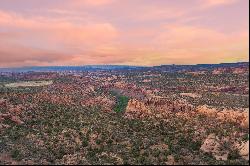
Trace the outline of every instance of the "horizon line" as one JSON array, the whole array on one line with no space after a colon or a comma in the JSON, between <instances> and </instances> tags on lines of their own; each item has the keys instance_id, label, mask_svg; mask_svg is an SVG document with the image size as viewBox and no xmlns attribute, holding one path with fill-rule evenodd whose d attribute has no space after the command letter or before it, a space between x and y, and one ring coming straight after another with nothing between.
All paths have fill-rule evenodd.
<instances>
[{"instance_id":1,"label":"horizon line","mask_svg":"<svg viewBox=\"0 0 250 166\"><path fill-rule=\"evenodd\" d=\"M88 67L95 66L118 66L135 67L149 67L166 66L188 66L205 65L211 65L228 64L245 63L249 63L249 61L241 61L237 62L228 62L212 63L208 63L192 64L169 64L153 65L148 66L144 65L129 65L123 64L125 65L111 64L99 64L83 65L75 65L77 66L69 65L62 65L46 66L28 66L12 67L0 67L0 69L16 69L29 68L38 67L42 68L51 67L85 67L90 66Z\"/></svg>"}]
</instances>

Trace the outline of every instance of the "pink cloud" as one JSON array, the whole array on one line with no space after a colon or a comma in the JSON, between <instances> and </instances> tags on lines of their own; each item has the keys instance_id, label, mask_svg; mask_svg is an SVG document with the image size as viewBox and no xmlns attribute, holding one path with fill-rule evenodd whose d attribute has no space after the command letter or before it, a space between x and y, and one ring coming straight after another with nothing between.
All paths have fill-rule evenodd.
<instances>
[{"instance_id":1,"label":"pink cloud","mask_svg":"<svg viewBox=\"0 0 250 166\"><path fill-rule=\"evenodd\" d=\"M200 6L203 8L209 8L213 7L220 6L228 5L236 3L238 0L202 0L199 2L203 5Z\"/></svg>"},{"instance_id":2,"label":"pink cloud","mask_svg":"<svg viewBox=\"0 0 250 166\"><path fill-rule=\"evenodd\" d=\"M13 31L20 34L21 38L16 40L20 42L28 38L32 40L38 41L49 47L53 46L53 43L57 45L61 45L67 47L75 46L74 47L80 46L83 47L93 47L96 45L104 43L108 43L115 39L118 35L118 31L112 24L108 23L85 23L83 22L80 24L61 19L54 19L38 17L25 18L19 15L4 12L0 12L0 25L3 27L8 28L10 32Z\"/></svg>"},{"instance_id":3,"label":"pink cloud","mask_svg":"<svg viewBox=\"0 0 250 166\"><path fill-rule=\"evenodd\" d=\"M69 0L71 1L64 1L66 2L62 4L66 7L80 8L83 7L100 7L106 5L108 5L115 1L116 0L73 0L75 1Z\"/></svg>"},{"instance_id":4,"label":"pink cloud","mask_svg":"<svg viewBox=\"0 0 250 166\"><path fill-rule=\"evenodd\" d=\"M190 11L188 10L182 10L181 8L164 6L158 7L160 6L154 6L146 5L140 7L140 6L133 10L132 9L130 13L127 14L129 15L131 19L135 19L140 21L153 20L170 19L178 19L185 15Z\"/></svg>"},{"instance_id":5,"label":"pink cloud","mask_svg":"<svg viewBox=\"0 0 250 166\"><path fill-rule=\"evenodd\" d=\"M43 9L33 2L29 9L22 7L19 11L18 6L10 7L13 10L3 8L4 3L0 2L0 25L0 67L4 66L41 65L72 65L95 64L120 64L143 65L151 65L175 63L184 63L188 64L199 63L213 63L238 60L248 60L248 43L249 35L247 21L243 23L246 11L240 13L245 1L233 0L200 0L186 1L180 4L178 0L174 1L170 0L147 1L141 0L134 1L130 0L123 1L107 0L62 0L62 4L51 3L47 0L43 0L50 6L43 5ZM216 17L218 13L221 13L220 18ZM233 6L237 6L232 10ZM230 13L231 9L234 13ZM224 16L228 16L227 20Z\"/></svg>"},{"instance_id":6,"label":"pink cloud","mask_svg":"<svg viewBox=\"0 0 250 166\"><path fill-rule=\"evenodd\" d=\"M82 2L88 5L94 6L105 5L109 4L115 0L81 0Z\"/></svg>"},{"instance_id":7,"label":"pink cloud","mask_svg":"<svg viewBox=\"0 0 250 166\"><path fill-rule=\"evenodd\" d=\"M229 61L235 59L239 59L247 61L248 57L248 42L249 38L248 32L238 32L229 34L225 34L214 30L202 27L182 25L167 25L164 30L159 33L155 38L153 43L164 52L166 53L163 58L168 59L169 56L176 61L181 63L183 60L187 63L191 63L192 64L205 62L210 63L224 61Z\"/></svg>"},{"instance_id":8,"label":"pink cloud","mask_svg":"<svg viewBox=\"0 0 250 166\"><path fill-rule=\"evenodd\" d=\"M32 65L33 62L39 62L42 64L48 64L55 61L66 61L72 59L73 57L66 54L62 52L50 50L40 49L36 49L28 47L18 45L14 44L10 44L0 40L0 67L17 66Z\"/></svg>"},{"instance_id":9,"label":"pink cloud","mask_svg":"<svg viewBox=\"0 0 250 166\"><path fill-rule=\"evenodd\" d=\"M48 62L64 60L59 56L67 57L67 60L72 60L77 57L71 55L77 54L81 54L83 59L85 58L85 53L101 45L112 43L116 39L118 35L118 31L114 26L109 23L84 23L78 24L65 20L44 18L40 17L35 17L25 18L19 15L12 13L2 12L1 10L0 15L0 23L1 27L8 29L9 31L0 33L1 37L0 42L0 62L1 60L0 66L4 63L11 63L11 61L16 62L27 61L31 62L32 59L41 61L42 62L47 62L46 59L48 59ZM27 39L35 41L35 43L27 43L26 41ZM6 43L9 43L9 47L7 47ZM37 43L41 43L38 45L33 45Z\"/></svg>"}]
</instances>

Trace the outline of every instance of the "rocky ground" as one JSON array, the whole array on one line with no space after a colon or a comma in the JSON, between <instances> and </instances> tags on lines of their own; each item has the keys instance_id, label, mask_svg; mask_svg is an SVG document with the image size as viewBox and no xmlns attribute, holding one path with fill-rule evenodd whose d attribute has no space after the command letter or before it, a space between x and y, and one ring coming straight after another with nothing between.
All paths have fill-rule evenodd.
<instances>
[{"instance_id":1,"label":"rocky ground","mask_svg":"<svg viewBox=\"0 0 250 166\"><path fill-rule=\"evenodd\" d=\"M160 75L152 75L141 83L137 76L109 75L92 78L86 74L82 76L61 75L51 74L18 76L18 81L53 81L52 84L36 87L6 87L5 84L14 82L13 77L2 77L0 89L0 164L82 164L86 165L93 164L184 164L241 164L248 165L249 157L249 110L243 101L238 102L240 106L236 108L226 108L222 103L216 107L212 104L194 104L193 99L198 100L205 96L196 92L191 92L183 90L179 93L174 94L165 90L157 89L154 84L150 85L148 80L157 80ZM184 75L180 75L176 80L183 82ZM208 97L205 101L214 99ZM239 95L245 95L239 91Z\"/></svg>"}]
</instances>

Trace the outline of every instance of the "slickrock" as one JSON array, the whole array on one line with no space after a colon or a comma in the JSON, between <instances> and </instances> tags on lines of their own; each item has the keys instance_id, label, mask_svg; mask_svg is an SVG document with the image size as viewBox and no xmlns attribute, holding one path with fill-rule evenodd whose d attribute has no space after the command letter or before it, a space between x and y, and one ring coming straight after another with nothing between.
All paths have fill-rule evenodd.
<instances>
[{"instance_id":1,"label":"slickrock","mask_svg":"<svg viewBox=\"0 0 250 166\"><path fill-rule=\"evenodd\" d=\"M136 118L132 115L136 115L136 117L143 117L149 115L151 113L149 109L146 107L144 103L135 99L130 99L126 108L125 117L130 118Z\"/></svg>"},{"instance_id":2,"label":"slickrock","mask_svg":"<svg viewBox=\"0 0 250 166\"><path fill-rule=\"evenodd\" d=\"M239 143L235 145L236 149L239 151L239 155L246 160L249 160L249 139L248 141L240 143L239 145Z\"/></svg>"},{"instance_id":3,"label":"slickrock","mask_svg":"<svg viewBox=\"0 0 250 166\"><path fill-rule=\"evenodd\" d=\"M192 113L193 107L193 106L183 101L172 101L166 98L157 96L152 96L143 100L131 99L129 101L126 109L125 116L125 117L130 118L136 118L151 117L155 117L161 119L167 118L169 114L179 114L179 116L187 116Z\"/></svg>"},{"instance_id":4,"label":"slickrock","mask_svg":"<svg viewBox=\"0 0 250 166\"><path fill-rule=\"evenodd\" d=\"M241 111L232 110L224 109L221 111L220 111L215 108L209 108L209 107L205 105L203 106L199 106L197 109L198 112L208 116L217 118L218 120L225 121L229 121L237 123L242 127L245 128L249 128L249 119L248 121L249 114L249 110Z\"/></svg>"},{"instance_id":5,"label":"slickrock","mask_svg":"<svg viewBox=\"0 0 250 166\"><path fill-rule=\"evenodd\" d=\"M202 96L198 94L194 93L183 93L179 94L182 96L186 96L194 98L201 98Z\"/></svg>"},{"instance_id":6,"label":"slickrock","mask_svg":"<svg viewBox=\"0 0 250 166\"><path fill-rule=\"evenodd\" d=\"M201 150L205 152L213 152L217 150L218 150L218 149L220 145L216 140L216 138L215 134L210 134L205 140L200 149Z\"/></svg>"},{"instance_id":7,"label":"slickrock","mask_svg":"<svg viewBox=\"0 0 250 166\"><path fill-rule=\"evenodd\" d=\"M215 134L210 134L205 140L200 149L201 151L209 153L213 153L212 154L216 159L217 160L227 160L228 154L228 152L225 152L220 150L221 148L221 144L219 143L219 139L217 138Z\"/></svg>"}]
</instances>

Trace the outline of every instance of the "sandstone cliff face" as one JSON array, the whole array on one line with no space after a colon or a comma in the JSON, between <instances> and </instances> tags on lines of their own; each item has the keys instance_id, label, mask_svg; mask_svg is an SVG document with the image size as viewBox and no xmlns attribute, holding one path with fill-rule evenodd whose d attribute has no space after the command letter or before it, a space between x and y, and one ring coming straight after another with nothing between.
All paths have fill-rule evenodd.
<instances>
[{"instance_id":1,"label":"sandstone cliff face","mask_svg":"<svg viewBox=\"0 0 250 166\"><path fill-rule=\"evenodd\" d=\"M126 118L128 118L132 119L137 117L140 118L151 115L151 113L149 109L150 108L147 108L145 104L142 102L135 99L130 99L126 108L125 115Z\"/></svg>"},{"instance_id":2,"label":"sandstone cliff face","mask_svg":"<svg viewBox=\"0 0 250 166\"><path fill-rule=\"evenodd\" d=\"M249 113L249 109L247 109L243 111L238 111L225 109L221 111L218 110L214 108L210 108L207 106L201 106L197 108L197 110L198 112L208 116L217 118L218 120L225 121L234 122L238 124L242 127L245 128L249 128L249 119L248 121Z\"/></svg>"},{"instance_id":3,"label":"sandstone cliff face","mask_svg":"<svg viewBox=\"0 0 250 166\"><path fill-rule=\"evenodd\" d=\"M155 96L151 96L149 97L142 99L144 100L131 99L129 100L127 108L125 113L126 117L136 118L140 118L144 117L153 116L161 118L165 118L170 114L174 114L184 117L182 116L187 117L188 115L186 114L191 114L195 112L206 115L207 116L215 118L220 121L227 122L232 122L237 124L244 128L249 128L249 119L248 121L249 113L249 109L241 110L235 110L223 109L222 111L215 108L211 108L205 105L204 106L200 106L196 108L189 104L184 101L172 101L166 98L162 97Z\"/></svg>"},{"instance_id":4,"label":"sandstone cliff face","mask_svg":"<svg viewBox=\"0 0 250 166\"><path fill-rule=\"evenodd\" d=\"M239 74L243 74L249 72L249 71L248 67L239 67L233 68L235 67L229 68L224 68L223 67L215 69L211 72L214 74L219 74L228 73Z\"/></svg>"},{"instance_id":5,"label":"sandstone cliff face","mask_svg":"<svg viewBox=\"0 0 250 166\"><path fill-rule=\"evenodd\" d=\"M130 118L137 118L150 117L163 118L167 118L169 114L175 114L177 115L178 113L183 114L186 112L192 112L193 108L192 106L187 103L180 101L172 101L162 97L154 96L155 97L150 97L143 99L145 100L130 99L127 106L125 114L125 117Z\"/></svg>"},{"instance_id":6,"label":"sandstone cliff face","mask_svg":"<svg viewBox=\"0 0 250 166\"><path fill-rule=\"evenodd\" d=\"M168 104L170 103L165 100L165 98L159 97L158 97L152 96L154 97L150 97L145 100L146 104L149 105L153 105L157 107L167 104Z\"/></svg>"}]
</instances>

